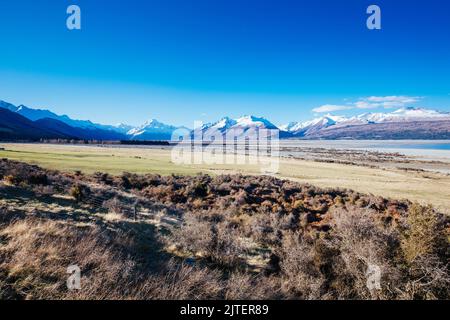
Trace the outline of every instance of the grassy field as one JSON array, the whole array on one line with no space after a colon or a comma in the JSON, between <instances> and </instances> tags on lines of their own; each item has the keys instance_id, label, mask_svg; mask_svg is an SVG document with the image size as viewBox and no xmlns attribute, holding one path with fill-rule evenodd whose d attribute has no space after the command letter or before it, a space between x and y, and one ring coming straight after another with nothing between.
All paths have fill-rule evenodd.
<instances>
[{"instance_id":1,"label":"grassy field","mask_svg":"<svg viewBox=\"0 0 450 320\"><path fill-rule=\"evenodd\" d=\"M120 174L125 171L135 173L156 173L164 175L173 174L193 175L201 172L211 174L232 173L261 174L260 166L256 165L178 165L171 162L171 151L167 149L119 148L88 146L75 146L36 144L1 144L5 150L0 150L0 157L36 164L45 167L65 171L73 171L78 170L88 173L99 171L115 174ZM320 187L347 188L366 193L401 199L407 199L432 204L446 213L450 213L450 177L445 175L427 172L408 172L401 170L387 170L350 165L327 163L289 159L281 159L278 177L291 179L296 181L309 183Z\"/></svg>"}]
</instances>

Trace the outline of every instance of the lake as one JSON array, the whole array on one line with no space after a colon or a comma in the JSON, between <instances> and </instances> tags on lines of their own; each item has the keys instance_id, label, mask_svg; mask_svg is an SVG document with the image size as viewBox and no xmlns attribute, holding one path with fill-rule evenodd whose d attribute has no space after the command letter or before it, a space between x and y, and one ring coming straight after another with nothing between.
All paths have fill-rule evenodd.
<instances>
[{"instance_id":1,"label":"lake","mask_svg":"<svg viewBox=\"0 0 450 320\"><path fill-rule=\"evenodd\" d=\"M401 153L410 156L416 156L424 159L431 160L437 159L450 161L450 140L281 140L280 145L283 147L315 148L338 149L350 149L375 151L384 152L392 152Z\"/></svg>"}]
</instances>

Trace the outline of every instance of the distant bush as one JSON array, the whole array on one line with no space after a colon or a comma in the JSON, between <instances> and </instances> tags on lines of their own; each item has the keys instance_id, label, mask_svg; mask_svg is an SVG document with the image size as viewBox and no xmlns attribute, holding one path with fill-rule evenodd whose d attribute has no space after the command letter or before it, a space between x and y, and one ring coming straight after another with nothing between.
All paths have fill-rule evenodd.
<instances>
[{"instance_id":1,"label":"distant bush","mask_svg":"<svg viewBox=\"0 0 450 320\"><path fill-rule=\"evenodd\" d=\"M114 178L109 175L108 173L97 172L93 175L97 182L102 183L108 185L112 185L114 182Z\"/></svg>"},{"instance_id":2,"label":"distant bush","mask_svg":"<svg viewBox=\"0 0 450 320\"><path fill-rule=\"evenodd\" d=\"M13 185L17 183L17 178L12 175L7 175L3 177L3 180L7 183Z\"/></svg>"},{"instance_id":3,"label":"distant bush","mask_svg":"<svg viewBox=\"0 0 450 320\"><path fill-rule=\"evenodd\" d=\"M148 186L149 185L148 176L134 174L126 172L124 172L121 178L122 179L121 184L122 187L126 189L134 189L141 190Z\"/></svg>"},{"instance_id":4,"label":"distant bush","mask_svg":"<svg viewBox=\"0 0 450 320\"><path fill-rule=\"evenodd\" d=\"M78 202L80 202L86 199L90 192L90 190L88 187L81 184L75 184L70 190L69 194Z\"/></svg>"},{"instance_id":5,"label":"distant bush","mask_svg":"<svg viewBox=\"0 0 450 320\"><path fill-rule=\"evenodd\" d=\"M197 198L202 198L206 196L208 192L207 186L204 183L200 182L194 182L194 184L187 190L187 194L192 197Z\"/></svg>"},{"instance_id":6,"label":"distant bush","mask_svg":"<svg viewBox=\"0 0 450 320\"><path fill-rule=\"evenodd\" d=\"M28 180L29 183L35 185L47 185L48 183L48 178L46 174L44 173L36 173L29 175Z\"/></svg>"},{"instance_id":7,"label":"distant bush","mask_svg":"<svg viewBox=\"0 0 450 320\"><path fill-rule=\"evenodd\" d=\"M134 204L126 203L123 199L119 199L119 197L114 197L114 198L107 200L103 202L102 207L108 211L108 212L113 213L120 214L124 216L128 216L132 214L134 214Z\"/></svg>"},{"instance_id":8,"label":"distant bush","mask_svg":"<svg viewBox=\"0 0 450 320\"><path fill-rule=\"evenodd\" d=\"M55 189L53 186L47 185L39 185L35 187L34 186L33 191L39 196L50 196L55 194Z\"/></svg>"}]
</instances>

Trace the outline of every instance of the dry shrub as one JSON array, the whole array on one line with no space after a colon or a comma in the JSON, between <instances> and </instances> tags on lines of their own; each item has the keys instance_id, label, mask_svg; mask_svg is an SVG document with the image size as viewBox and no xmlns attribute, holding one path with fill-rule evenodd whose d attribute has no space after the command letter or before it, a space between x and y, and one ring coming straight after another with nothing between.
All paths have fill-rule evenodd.
<instances>
[{"instance_id":1,"label":"dry shrub","mask_svg":"<svg viewBox=\"0 0 450 320\"><path fill-rule=\"evenodd\" d=\"M202 181L193 181L191 185L187 186L185 193L186 196L192 198L196 199L197 198L203 198L207 196L208 192L208 186L206 182Z\"/></svg>"},{"instance_id":2,"label":"dry shrub","mask_svg":"<svg viewBox=\"0 0 450 320\"><path fill-rule=\"evenodd\" d=\"M122 180L120 184L123 188L128 189L134 189L141 190L145 188L149 185L149 181L148 176L143 175L139 175L126 172L125 171L121 177L121 181Z\"/></svg>"},{"instance_id":3,"label":"dry shrub","mask_svg":"<svg viewBox=\"0 0 450 320\"><path fill-rule=\"evenodd\" d=\"M232 272L227 280L218 269L213 269L205 267L193 266L183 263L178 263L173 260L171 260L160 275L149 278L136 290L136 298L176 300L192 299L196 300L215 299L227 299L240 300L247 299L256 300L277 298L279 291L279 285L276 279L255 276L238 272Z\"/></svg>"},{"instance_id":4,"label":"dry shrub","mask_svg":"<svg viewBox=\"0 0 450 320\"><path fill-rule=\"evenodd\" d=\"M114 182L114 178L109 175L108 173L96 172L93 176L96 181L96 182L105 184L106 185L112 185Z\"/></svg>"},{"instance_id":5,"label":"dry shrub","mask_svg":"<svg viewBox=\"0 0 450 320\"><path fill-rule=\"evenodd\" d=\"M275 299L280 297L280 282L279 278L273 277L266 277L259 275L255 275L239 272L235 272L230 275L226 282L225 293L224 299L229 300L258 300Z\"/></svg>"},{"instance_id":6,"label":"dry shrub","mask_svg":"<svg viewBox=\"0 0 450 320\"><path fill-rule=\"evenodd\" d=\"M241 242L239 232L226 222L219 221L212 219L203 218L191 213L186 213L184 219L184 223L179 229L175 231L172 238L182 249L199 256L207 257L217 264L228 267L234 267L240 265L242 261L242 256L246 252L245 248Z\"/></svg>"},{"instance_id":7,"label":"dry shrub","mask_svg":"<svg viewBox=\"0 0 450 320\"><path fill-rule=\"evenodd\" d=\"M0 162L0 176L7 182L14 185L47 185L49 182L49 175L50 171L40 168L40 167L23 163L2 159Z\"/></svg>"},{"instance_id":8,"label":"dry shrub","mask_svg":"<svg viewBox=\"0 0 450 320\"><path fill-rule=\"evenodd\" d=\"M37 172L38 173L33 173L28 176L28 183L32 184L33 185L47 185L48 183L48 178L46 174L45 173Z\"/></svg>"},{"instance_id":9,"label":"dry shrub","mask_svg":"<svg viewBox=\"0 0 450 320\"><path fill-rule=\"evenodd\" d=\"M34 218L27 218L22 220L11 223L0 232L0 236L5 239L5 243L0 248L0 273L5 274L5 281L13 298L40 299L62 298L91 299L89 298L100 299L126 297L127 293L126 285L133 281L130 276L134 266L134 262L127 258L126 254L117 249L121 241L125 243L130 240L124 236L116 235L113 240L101 232L98 227L80 228L69 226L59 222ZM66 287L66 267L76 264L82 269L82 291L68 291Z\"/></svg>"},{"instance_id":10,"label":"dry shrub","mask_svg":"<svg viewBox=\"0 0 450 320\"><path fill-rule=\"evenodd\" d=\"M398 239L398 233L394 230L382 227L375 219L375 211L364 209L352 208L347 211L341 210L336 210L334 217L333 233L335 237L330 241L332 246L340 251L340 258L343 262L336 271L344 281L336 280L334 285L340 298L377 299L387 299L393 297L393 293L401 283L401 276L396 266L396 258L399 246ZM370 266L375 266L381 270L381 290L369 290L367 285L368 277L367 273Z\"/></svg>"},{"instance_id":11,"label":"dry shrub","mask_svg":"<svg viewBox=\"0 0 450 320\"><path fill-rule=\"evenodd\" d=\"M221 273L217 271L208 269L204 267L191 266L183 263L181 264L174 261L170 261L167 267L158 276L154 276L146 279L144 283L136 290L136 299L176 300L195 299L193 300L206 299L216 299L221 296L223 290L224 284L221 280Z\"/></svg>"},{"instance_id":12,"label":"dry shrub","mask_svg":"<svg viewBox=\"0 0 450 320\"><path fill-rule=\"evenodd\" d=\"M410 207L408 216L406 220L406 227L403 233L401 247L406 262L406 266L408 274L408 281L406 284L401 297L405 299L447 299L450 295L450 273L448 268L449 248L448 232L446 230L447 222L430 207L425 207L415 204Z\"/></svg>"},{"instance_id":13,"label":"dry shrub","mask_svg":"<svg viewBox=\"0 0 450 320\"><path fill-rule=\"evenodd\" d=\"M87 198L89 196L90 190L89 188L81 184L77 184L72 187L71 188L69 192L70 196L72 196L77 202L81 202Z\"/></svg>"},{"instance_id":14,"label":"dry shrub","mask_svg":"<svg viewBox=\"0 0 450 320\"><path fill-rule=\"evenodd\" d=\"M198 219L195 215L187 213L184 217L183 225L178 229L173 232L171 240L178 244L182 249L194 254L201 256L209 256L210 252L210 248L213 236L211 225L208 221Z\"/></svg>"},{"instance_id":15,"label":"dry shrub","mask_svg":"<svg viewBox=\"0 0 450 320\"><path fill-rule=\"evenodd\" d=\"M418 257L413 263L408 266L408 280L402 288L399 298L409 300L417 299L424 300L434 300L438 299L443 300L448 300L450 297L449 287L450 289L450 273L448 267L448 261L445 265L438 256L434 254Z\"/></svg>"},{"instance_id":16,"label":"dry shrub","mask_svg":"<svg viewBox=\"0 0 450 320\"><path fill-rule=\"evenodd\" d=\"M256 215L252 217L250 228L249 232L253 239L258 243L265 246L279 246L281 243L281 237L279 216L274 213L268 213L266 214Z\"/></svg>"},{"instance_id":17,"label":"dry shrub","mask_svg":"<svg viewBox=\"0 0 450 320\"><path fill-rule=\"evenodd\" d=\"M55 192L55 190L53 186L40 185L34 187L33 190L37 196L50 196L54 194Z\"/></svg>"},{"instance_id":18,"label":"dry shrub","mask_svg":"<svg viewBox=\"0 0 450 320\"><path fill-rule=\"evenodd\" d=\"M111 234L99 227L77 227L64 223L29 217L19 221L12 222L0 231L0 256L0 298L5 299L202 299L216 299L222 297L225 284L221 279L221 273L210 269L192 266L171 261L153 274L146 264L141 265L142 257L134 257L133 239L122 233ZM69 291L66 286L67 275L66 270L69 265L78 265L81 270L81 290Z\"/></svg>"},{"instance_id":19,"label":"dry shrub","mask_svg":"<svg viewBox=\"0 0 450 320\"><path fill-rule=\"evenodd\" d=\"M407 224L406 230L404 232L401 246L407 263L412 263L419 258L434 252L437 247L439 238L441 237L442 232L439 231L439 218L435 211L430 206L426 207L423 207L418 204L413 204L408 211Z\"/></svg>"},{"instance_id":20,"label":"dry shrub","mask_svg":"<svg viewBox=\"0 0 450 320\"><path fill-rule=\"evenodd\" d=\"M11 185L13 185L17 183L17 178L16 180L15 176L10 174L11 175L7 175L3 177L3 180L7 183Z\"/></svg>"},{"instance_id":21,"label":"dry shrub","mask_svg":"<svg viewBox=\"0 0 450 320\"><path fill-rule=\"evenodd\" d=\"M285 234L280 252L281 277L283 278L283 288L288 295L304 299L384 299L393 298L397 295L396 288L402 286L402 276L400 271L397 267L397 256L399 249L398 233L393 230L381 226L374 217L374 212L369 210L353 208L348 211L336 208L334 213L331 233L316 235L309 233L290 232ZM376 266L381 269L381 290L370 289L367 285L368 281L368 266Z\"/></svg>"},{"instance_id":22,"label":"dry shrub","mask_svg":"<svg viewBox=\"0 0 450 320\"><path fill-rule=\"evenodd\" d=\"M450 286L448 237L449 219L428 208L402 201L383 199L346 190L328 190L263 176L226 175L214 177L199 175L194 177L123 174L120 178L98 173L91 176L62 173L8 160L0 160L0 176L18 187L8 189L32 191L39 195L70 192L77 201L96 209L100 200L107 209L116 212L124 212L131 198L147 198L146 206L155 206L184 218L184 224L168 237L170 245L176 243L183 253L195 254L206 259L199 259L194 266L173 261L161 263L159 248L148 253L150 239L145 220L130 224L120 216L115 220L93 217L79 225L69 219L55 223L48 214L44 219L27 217L25 211L0 209L0 298L135 299L196 299L202 298L221 299L297 298L308 299L448 299ZM83 291L68 292L66 288L66 269L71 263L81 266ZM381 290L369 290L367 286L367 272L370 264L381 268ZM246 269L253 254L262 261L271 256L263 273L255 277ZM157 268L150 262L154 258L158 264Z\"/></svg>"},{"instance_id":23,"label":"dry shrub","mask_svg":"<svg viewBox=\"0 0 450 320\"><path fill-rule=\"evenodd\" d=\"M132 211L130 206L126 204L117 197L113 198L103 202L102 207L108 211L110 213L125 215L131 212Z\"/></svg>"},{"instance_id":24,"label":"dry shrub","mask_svg":"<svg viewBox=\"0 0 450 320\"><path fill-rule=\"evenodd\" d=\"M317 267L315 261L315 254L313 242L310 242L303 238L301 234L297 233L290 233L285 236L280 254L281 261L280 266L282 274L283 290L291 297L305 299L318 299L322 298L323 292L323 287L326 279Z\"/></svg>"}]
</instances>

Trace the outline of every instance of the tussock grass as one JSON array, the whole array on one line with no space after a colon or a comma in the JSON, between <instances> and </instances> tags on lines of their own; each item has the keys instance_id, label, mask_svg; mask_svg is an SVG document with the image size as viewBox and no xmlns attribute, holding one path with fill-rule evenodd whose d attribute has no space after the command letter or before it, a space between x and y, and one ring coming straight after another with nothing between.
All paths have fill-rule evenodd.
<instances>
[{"instance_id":1,"label":"tussock grass","mask_svg":"<svg viewBox=\"0 0 450 320\"><path fill-rule=\"evenodd\" d=\"M174 176L126 174L116 176L103 174L65 173L7 160L0 160L0 178L8 183L0 182L0 299L449 299L450 277L448 265L450 219L435 209L410 202L377 197L344 189L326 189L265 176L219 175ZM66 286L68 265L78 265L82 272L82 290L69 291ZM380 288L374 289L367 286L367 271L372 264L381 270ZM139 215L130 214L130 209L140 211Z\"/></svg>"}]
</instances>

